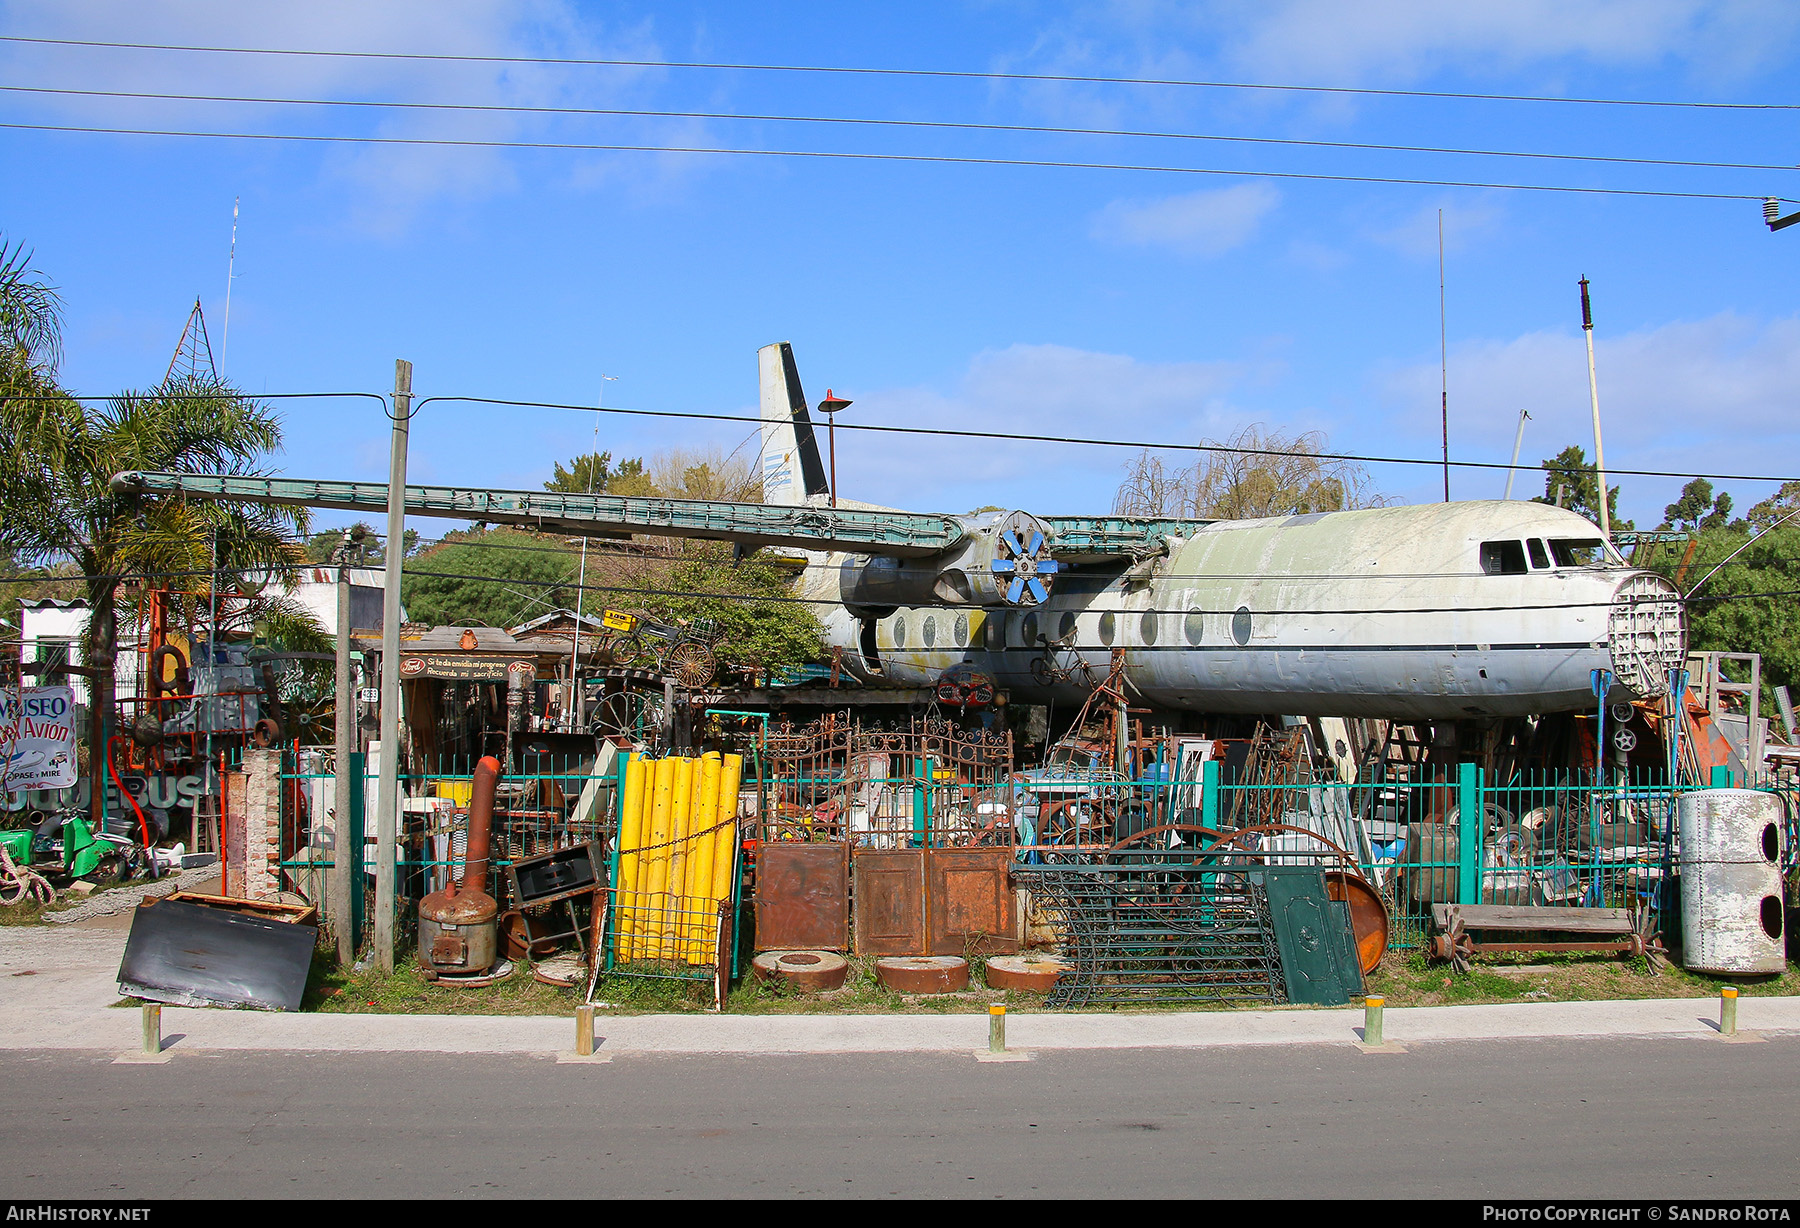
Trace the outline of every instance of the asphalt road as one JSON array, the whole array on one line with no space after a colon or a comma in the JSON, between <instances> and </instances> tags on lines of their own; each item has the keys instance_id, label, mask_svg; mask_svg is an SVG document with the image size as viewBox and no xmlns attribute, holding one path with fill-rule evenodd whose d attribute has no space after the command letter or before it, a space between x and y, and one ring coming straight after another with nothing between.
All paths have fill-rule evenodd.
<instances>
[{"instance_id":1,"label":"asphalt road","mask_svg":"<svg viewBox=\"0 0 1800 1228\"><path fill-rule=\"evenodd\" d=\"M510 1197L1132 1197L1793 1198L1800 1189L1794 1120L1800 1036L1744 1045L1697 1039L1435 1043L1401 1054L1364 1054L1350 1046L1049 1052L1028 1063L990 1064L945 1054L621 1057L581 1067L542 1057L421 1054L182 1053L166 1065L114 1066L108 1054L43 1051L0 1054L9 1110L0 1198Z\"/></svg>"}]
</instances>

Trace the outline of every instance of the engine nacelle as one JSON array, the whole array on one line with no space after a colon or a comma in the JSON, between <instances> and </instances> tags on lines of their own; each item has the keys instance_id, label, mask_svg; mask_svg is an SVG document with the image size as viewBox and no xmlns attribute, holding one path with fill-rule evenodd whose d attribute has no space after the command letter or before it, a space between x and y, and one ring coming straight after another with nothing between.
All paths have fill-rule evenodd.
<instances>
[{"instance_id":1,"label":"engine nacelle","mask_svg":"<svg viewBox=\"0 0 1800 1228\"><path fill-rule=\"evenodd\" d=\"M861 556L845 559L840 572L840 597L848 606L863 607L917 605L1034 607L1048 598L1059 563L1049 556L1051 536L1043 522L1023 510L962 518L969 534L957 546L941 555L918 559Z\"/></svg>"}]
</instances>

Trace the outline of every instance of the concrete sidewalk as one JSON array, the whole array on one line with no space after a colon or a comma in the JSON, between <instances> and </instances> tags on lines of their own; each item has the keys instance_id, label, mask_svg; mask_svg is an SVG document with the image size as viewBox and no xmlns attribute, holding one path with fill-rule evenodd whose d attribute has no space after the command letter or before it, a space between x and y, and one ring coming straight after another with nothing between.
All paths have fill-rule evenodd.
<instances>
[{"instance_id":1,"label":"concrete sidewalk","mask_svg":"<svg viewBox=\"0 0 1800 1228\"><path fill-rule=\"evenodd\" d=\"M165 1048L177 1054L227 1050L553 1054L573 1051L573 1015L560 1017L289 1014L165 1006L162 1013ZM115 978L126 935L123 928L60 931L12 927L0 930L0 1050L133 1050L139 1043L140 1013L111 1007L119 998ZM805 1016L657 1015L599 1017L596 1028L600 1054L643 1053L734 1054L888 1052L971 1052L986 1045L987 1021L982 1014ZM1008 1016L1008 1043L1020 1050L1184 1048L1310 1044L1356 1045L1363 1016L1358 1008L1141 1013L1027 1013ZM1615 1037L1666 1037L1718 1042L1716 999L1686 999L1390 1008L1386 1013L1386 1039L1401 1046L1459 1040ZM1740 1029L1766 1034L1800 1033L1800 998L1743 998L1739 1010Z\"/></svg>"}]
</instances>

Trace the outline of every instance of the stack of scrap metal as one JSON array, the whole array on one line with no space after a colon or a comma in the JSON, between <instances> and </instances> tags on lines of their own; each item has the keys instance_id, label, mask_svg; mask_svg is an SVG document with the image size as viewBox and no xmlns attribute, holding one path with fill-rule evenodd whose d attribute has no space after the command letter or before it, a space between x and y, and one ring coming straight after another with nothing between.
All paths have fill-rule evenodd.
<instances>
[{"instance_id":1,"label":"stack of scrap metal","mask_svg":"<svg viewBox=\"0 0 1800 1228\"><path fill-rule=\"evenodd\" d=\"M1145 850L1127 855L1115 852L1105 862L1015 867L1015 874L1028 879L1064 937L1061 957L1068 965L1048 1000L1051 1007L1120 1003L1249 1001L1342 1004L1361 988L1361 970L1347 905L1330 898L1323 865L1264 865L1241 855L1222 857Z\"/></svg>"}]
</instances>

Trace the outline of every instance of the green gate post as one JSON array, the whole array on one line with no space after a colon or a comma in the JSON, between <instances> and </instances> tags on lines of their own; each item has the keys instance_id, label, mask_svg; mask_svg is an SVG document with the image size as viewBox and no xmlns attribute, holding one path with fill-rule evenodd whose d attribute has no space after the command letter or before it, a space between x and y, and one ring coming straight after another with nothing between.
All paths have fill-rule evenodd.
<instances>
[{"instance_id":1,"label":"green gate post","mask_svg":"<svg viewBox=\"0 0 1800 1228\"><path fill-rule=\"evenodd\" d=\"M1733 787L1733 775L1730 768L1724 765L1715 765L1710 770L1709 788L1723 788L1728 789Z\"/></svg>"},{"instance_id":2,"label":"green gate post","mask_svg":"<svg viewBox=\"0 0 1800 1228\"><path fill-rule=\"evenodd\" d=\"M1220 771L1219 761L1210 759L1203 762L1202 769L1202 826L1214 831L1218 830Z\"/></svg>"},{"instance_id":3,"label":"green gate post","mask_svg":"<svg viewBox=\"0 0 1800 1228\"><path fill-rule=\"evenodd\" d=\"M1476 764L1464 763L1458 766L1459 870L1458 902L1472 905L1481 903L1481 846L1483 836L1480 769Z\"/></svg>"},{"instance_id":4,"label":"green gate post","mask_svg":"<svg viewBox=\"0 0 1800 1228\"><path fill-rule=\"evenodd\" d=\"M351 752L348 757L350 778L352 782L344 843L334 860L345 867L350 876L350 922L353 949L361 949L364 923L366 877L365 872L364 819L365 794L367 786L366 752Z\"/></svg>"},{"instance_id":5,"label":"green gate post","mask_svg":"<svg viewBox=\"0 0 1800 1228\"><path fill-rule=\"evenodd\" d=\"M915 781L913 792L913 847L926 847L929 843L929 821L928 804L931 761L927 756L914 760Z\"/></svg>"}]
</instances>

